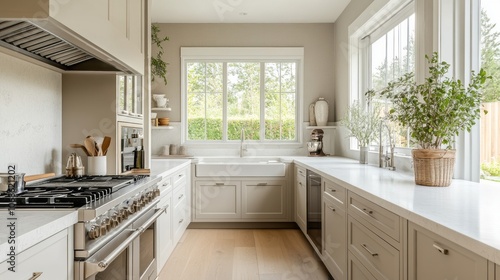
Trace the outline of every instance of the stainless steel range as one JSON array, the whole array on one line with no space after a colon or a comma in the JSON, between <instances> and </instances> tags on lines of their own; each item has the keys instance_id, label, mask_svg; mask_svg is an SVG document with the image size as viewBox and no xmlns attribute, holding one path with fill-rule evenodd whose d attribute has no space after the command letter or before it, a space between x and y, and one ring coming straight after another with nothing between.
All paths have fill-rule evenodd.
<instances>
[{"instance_id":1,"label":"stainless steel range","mask_svg":"<svg viewBox=\"0 0 500 280\"><path fill-rule=\"evenodd\" d=\"M61 177L51 179L26 186L24 191L16 196L16 208L77 208L78 214L78 222L74 227L74 238L75 280L92 279L155 279L157 274L156 267L156 252L154 252L154 229L157 218L167 209L157 209L160 192L156 184L161 178L151 178L147 176L89 176L76 179ZM11 198L4 194L0 194L0 207L7 207Z\"/></svg>"}]
</instances>

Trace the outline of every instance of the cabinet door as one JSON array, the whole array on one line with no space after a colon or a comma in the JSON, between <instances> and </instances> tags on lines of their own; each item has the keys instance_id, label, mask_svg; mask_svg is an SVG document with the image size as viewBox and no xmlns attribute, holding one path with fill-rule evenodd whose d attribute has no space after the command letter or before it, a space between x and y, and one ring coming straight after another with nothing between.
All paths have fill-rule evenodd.
<instances>
[{"instance_id":1,"label":"cabinet door","mask_svg":"<svg viewBox=\"0 0 500 280\"><path fill-rule=\"evenodd\" d=\"M409 223L409 241L408 239L409 261L408 265L409 273L409 280L447 279L457 279L478 280L487 279L487 260L475 254L440 236L412 223Z\"/></svg>"},{"instance_id":2,"label":"cabinet door","mask_svg":"<svg viewBox=\"0 0 500 280\"><path fill-rule=\"evenodd\" d=\"M237 219L241 218L241 186L240 182L225 182L203 181L197 181L195 185L195 218L198 220L220 220Z\"/></svg>"},{"instance_id":3,"label":"cabinet door","mask_svg":"<svg viewBox=\"0 0 500 280\"><path fill-rule=\"evenodd\" d=\"M260 181L242 181L242 218L251 219L277 220L286 218L287 214L286 191L286 185L285 181L279 180L271 180L269 181L264 180Z\"/></svg>"},{"instance_id":4,"label":"cabinet door","mask_svg":"<svg viewBox=\"0 0 500 280\"><path fill-rule=\"evenodd\" d=\"M34 275L34 273L41 273L39 278L40 280L45 279L49 280L54 279L69 279L68 266L68 260L73 255L68 251L74 248L68 248L68 230L64 230L20 253L16 257L15 273L14 273L6 269L11 266L4 262L0 264L0 279L21 280L31 279Z\"/></svg>"},{"instance_id":5,"label":"cabinet door","mask_svg":"<svg viewBox=\"0 0 500 280\"><path fill-rule=\"evenodd\" d=\"M495 275L495 280L500 280L500 265L497 264L496 266Z\"/></svg>"},{"instance_id":6,"label":"cabinet door","mask_svg":"<svg viewBox=\"0 0 500 280\"><path fill-rule=\"evenodd\" d=\"M348 279L351 280L376 280L376 278L372 275L369 272L361 263L357 258L350 253L349 254L348 256L349 260L349 268Z\"/></svg>"},{"instance_id":7,"label":"cabinet door","mask_svg":"<svg viewBox=\"0 0 500 280\"><path fill-rule=\"evenodd\" d=\"M167 206L165 213L160 216L157 221L156 234L156 249L158 256L157 267L157 271L161 271L169 256L174 247L173 244L173 227L172 223L173 219L172 213L173 213L172 197L171 193L161 198L161 199L157 207L161 208Z\"/></svg>"},{"instance_id":8,"label":"cabinet door","mask_svg":"<svg viewBox=\"0 0 500 280\"><path fill-rule=\"evenodd\" d=\"M295 203L296 211L295 220L298 225L301 229L303 233L306 233L307 228L306 227L307 203L306 202L307 197L306 192L306 179L305 175L306 173L305 169L300 168L296 168L295 192L296 204Z\"/></svg>"},{"instance_id":9,"label":"cabinet door","mask_svg":"<svg viewBox=\"0 0 500 280\"><path fill-rule=\"evenodd\" d=\"M323 199L324 233L324 252L323 250L324 263L329 271L336 280L346 279L347 257L347 238L346 215L345 210L339 207L327 199Z\"/></svg>"}]
</instances>

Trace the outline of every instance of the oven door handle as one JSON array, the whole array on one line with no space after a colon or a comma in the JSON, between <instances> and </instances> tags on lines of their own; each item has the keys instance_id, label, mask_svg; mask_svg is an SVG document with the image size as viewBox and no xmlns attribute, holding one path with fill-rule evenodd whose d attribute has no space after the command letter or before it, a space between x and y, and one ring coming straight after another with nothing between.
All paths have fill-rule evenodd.
<instances>
[{"instance_id":1,"label":"oven door handle","mask_svg":"<svg viewBox=\"0 0 500 280\"><path fill-rule=\"evenodd\" d=\"M107 256L102 260L98 262L85 262L85 277L88 278L96 273L104 271L114 260L114 259L120 255L123 250L124 250L140 235L165 212L169 205L166 205L158 210L155 214L142 225L136 229L134 231L127 239L117 247Z\"/></svg>"}]
</instances>

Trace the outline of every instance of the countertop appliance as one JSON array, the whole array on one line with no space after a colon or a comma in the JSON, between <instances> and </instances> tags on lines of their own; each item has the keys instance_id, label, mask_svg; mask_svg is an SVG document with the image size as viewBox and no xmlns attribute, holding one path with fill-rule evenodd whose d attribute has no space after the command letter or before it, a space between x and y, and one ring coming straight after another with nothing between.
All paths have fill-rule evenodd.
<instances>
[{"instance_id":1,"label":"countertop appliance","mask_svg":"<svg viewBox=\"0 0 500 280\"><path fill-rule=\"evenodd\" d=\"M75 208L78 212L78 222L74 227L74 234L75 280L90 279L154 279L157 273L156 262L156 255L154 249L154 229L156 220L167 208L157 209L160 192L156 183L162 178L154 178L144 175L114 175L110 176L88 176L77 178L58 177L36 182L26 185L25 190L16 197L16 208L52 208L61 209ZM8 207L10 200L8 193L0 193L0 207Z\"/></svg>"},{"instance_id":2,"label":"countertop appliance","mask_svg":"<svg viewBox=\"0 0 500 280\"><path fill-rule=\"evenodd\" d=\"M311 141L307 143L308 150L309 154L309 156L325 156L324 152L323 151L323 141L324 131L321 129L314 129L311 133Z\"/></svg>"},{"instance_id":3,"label":"countertop appliance","mask_svg":"<svg viewBox=\"0 0 500 280\"><path fill-rule=\"evenodd\" d=\"M307 193L306 191L307 199L307 234L309 238L313 243L316 246L321 256L322 252L322 213L321 209L322 205L321 198L322 193L321 186L321 176L313 171L307 170Z\"/></svg>"}]
</instances>

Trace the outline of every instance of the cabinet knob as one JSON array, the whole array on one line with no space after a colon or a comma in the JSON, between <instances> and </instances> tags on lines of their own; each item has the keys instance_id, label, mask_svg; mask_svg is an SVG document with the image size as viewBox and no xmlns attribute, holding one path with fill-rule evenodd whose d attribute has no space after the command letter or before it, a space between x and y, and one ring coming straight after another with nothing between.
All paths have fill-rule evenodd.
<instances>
[{"instance_id":1,"label":"cabinet knob","mask_svg":"<svg viewBox=\"0 0 500 280\"><path fill-rule=\"evenodd\" d=\"M328 206L328 208L334 212L336 211L335 208L331 207L333 206Z\"/></svg>"},{"instance_id":2,"label":"cabinet knob","mask_svg":"<svg viewBox=\"0 0 500 280\"><path fill-rule=\"evenodd\" d=\"M435 242L433 245L434 249L435 248L441 253L445 255L448 255L448 249L443 248L437 244Z\"/></svg>"},{"instance_id":3,"label":"cabinet knob","mask_svg":"<svg viewBox=\"0 0 500 280\"><path fill-rule=\"evenodd\" d=\"M336 192L336 190L334 189L329 189L331 193L332 192Z\"/></svg>"},{"instance_id":4,"label":"cabinet knob","mask_svg":"<svg viewBox=\"0 0 500 280\"><path fill-rule=\"evenodd\" d=\"M32 277L27 280L34 280L38 278L42 275L43 272L33 272Z\"/></svg>"},{"instance_id":5,"label":"cabinet knob","mask_svg":"<svg viewBox=\"0 0 500 280\"><path fill-rule=\"evenodd\" d=\"M367 246L366 244L361 244L362 248L363 248L373 257L378 256L378 253L375 253L370 250Z\"/></svg>"},{"instance_id":6,"label":"cabinet knob","mask_svg":"<svg viewBox=\"0 0 500 280\"><path fill-rule=\"evenodd\" d=\"M365 208L363 208L363 211L366 213L371 215L372 213L373 215L373 211Z\"/></svg>"}]
</instances>

